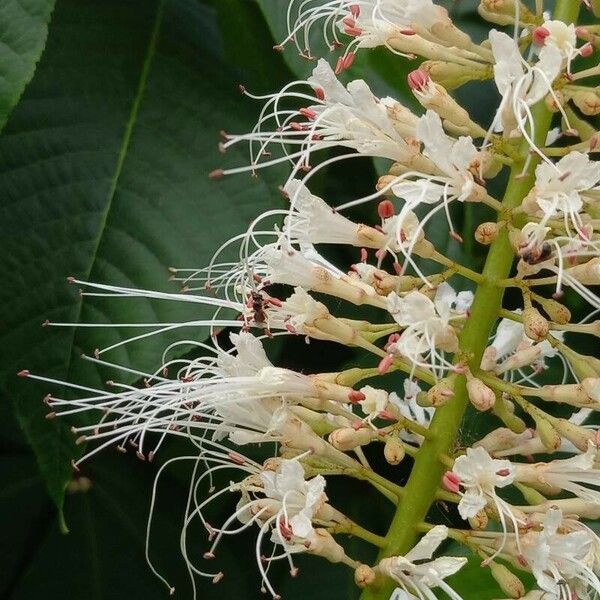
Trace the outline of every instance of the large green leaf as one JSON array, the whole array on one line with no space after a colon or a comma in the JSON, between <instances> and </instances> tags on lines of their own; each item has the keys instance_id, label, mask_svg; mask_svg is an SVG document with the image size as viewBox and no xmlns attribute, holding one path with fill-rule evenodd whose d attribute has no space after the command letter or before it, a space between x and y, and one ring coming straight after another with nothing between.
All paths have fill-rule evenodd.
<instances>
[{"instance_id":1,"label":"large green leaf","mask_svg":"<svg viewBox=\"0 0 600 600\"><path fill-rule=\"evenodd\" d=\"M207 310L184 311L177 304L142 301L82 301L77 290L65 283L67 275L123 285L176 290L168 281L168 265L203 265L221 242L244 228L260 209L273 204L275 185L243 176L219 182L209 181L207 174L223 160L242 165L247 159L241 150L222 158L216 151L219 128L247 130L257 108L239 96L235 84L240 74L225 67L214 9L193 0L60 0L57 4L45 52L35 77L0 137L1 232L3 288L1 294L3 384L15 402L19 421L34 449L53 498L60 507L74 449L71 435L64 423L44 420L45 409L39 398L52 389L15 378L15 371L25 368L43 374L99 386L109 375L78 359L79 355L130 336L131 330L80 330L41 328L43 320L70 322L175 322L208 316ZM173 335L122 348L106 358L145 369L157 368L163 348ZM275 56L270 69L262 72L270 81L260 81L261 72L247 72L260 90L288 77ZM207 332L187 331L186 335L198 339ZM261 22L247 33L260 34Z\"/></svg>"},{"instance_id":2,"label":"large green leaf","mask_svg":"<svg viewBox=\"0 0 600 600\"><path fill-rule=\"evenodd\" d=\"M37 63L44 49L48 31L48 26L54 5L56 0L0 0L0 129L1 131L11 111L17 103L26 86L33 76Z\"/></svg>"}]
</instances>

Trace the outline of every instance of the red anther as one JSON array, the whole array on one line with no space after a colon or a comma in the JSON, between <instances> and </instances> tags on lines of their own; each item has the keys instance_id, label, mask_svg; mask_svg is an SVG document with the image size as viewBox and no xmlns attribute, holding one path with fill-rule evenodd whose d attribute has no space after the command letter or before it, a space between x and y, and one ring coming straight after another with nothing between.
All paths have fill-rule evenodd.
<instances>
[{"instance_id":1,"label":"red anther","mask_svg":"<svg viewBox=\"0 0 600 600\"><path fill-rule=\"evenodd\" d=\"M401 264L396 261L395 261L392 266L396 275L400 276L403 275L403 268Z\"/></svg>"},{"instance_id":2,"label":"red anther","mask_svg":"<svg viewBox=\"0 0 600 600\"><path fill-rule=\"evenodd\" d=\"M319 87L318 87L314 89L314 93L317 99L324 101L325 99L325 93L323 89Z\"/></svg>"},{"instance_id":3,"label":"red anther","mask_svg":"<svg viewBox=\"0 0 600 600\"><path fill-rule=\"evenodd\" d=\"M510 475L510 470L506 468L505 469L501 469L495 473L499 476L501 477L505 477Z\"/></svg>"},{"instance_id":4,"label":"red anther","mask_svg":"<svg viewBox=\"0 0 600 600\"><path fill-rule=\"evenodd\" d=\"M575 32L577 36L578 37L585 38L589 35L589 31L586 27L580 26L575 28Z\"/></svg>"},{"instance_id":5,"label":"red anther","mask_svg":"<svg viewBox=\"0 0 600 600\"><path fill-rule=\"evenodd\" d=\"M307 108L300 108L299 113L308 119L314 119L317 115L317 114L314 110Z\"/></svg>"},{"instance_id":6,"label":"red anther","mask_svg":"<svg viewBox=\"0 0 600 600\"><path fill-rule=\"evenodd\" d=\"M353 52L348 52L344 58L343 63L343 70L345 70L351 67L355 59L356 54Z\"/></svg>"},{"instance_id":7,"label":"red anther","mask_svg":"<svg viewBox=\"0 0 600 600\"><path fill-rule=\"evenodd\" d=\"M360 420L356 420L351 424L352 430L353 428L356 432L364 427L364 422Z\"/></svg>"},{"instance_id":8,"label":"red anther","mask_svg":"<svg viewBox=\"0 0 600 600\"><path fill-rule=\"evenodd\" d=\"M269 304L276 307L281 307L283 306L283 302L280 299L276 298L270 297L265 301Z\"/></svg>"},{"instance_id":9,"label":"red anther","mask_svg":"<svg viewBox=\"0 0 600 600\"><path fill-rule=\"evenodd\" d=\"M30 372L29 370L25 369L23 369L17 373L17 376L22 377L29 377L31 373Z\"/></svg>"},{"instance_id":10,"label":"red anther","mask_svg":"<svg viewBox=\"0 0 600 600\"><path fill-rule=\"evenodd\" d=\"M595 149L598 145L598 137L596 136L594 136L590 139L589 144L589 151L591 152L595 150Z\"/></svg>"},{"instance_id":11,"label":"red anther","mask_svg":"<svg viewBox=\"0 0 600 600\"><path fill-rule=\"evenodd\" d=\"M146 461L146 457L142 452L138 450L136 453L136 457L140 460L145 462Z\"/></svg>"},{"instance_id":12,"label":"red anther","mask_svg":"<svg viewBox=\"0 0 600 600\"><path fill-rule=\"evenodd\" d=\"M278 44L273 46L273 50L274 50L277 52L283 52L284 50L284 46L280 44Z\"/></svg>"},{"instance_id":13,"label":"red anther","mask_svg":"<svg viewBox=\"0 0 600 600\"><path fill-rule=\"evenodd\" d=\"M351 16L347 16L342 19L342 23L347 27L351 27L349 28L355 27L356 23L354 18Z\"/></svg>"},{"instance_id":14,"label":"red anther","mask_svg":"<svg viewBox=\"0 0 600 600\"><path fill-rule=\"evenodd\" d=\"M451 492L456 493L460 492L460 485L461 481L460 477L451 471L447 471L444 475L442 479L442 484L444 488Z\"/></svg>"},{"instance_id":15,"label":"red anther","mask_svg":"<svg viewBox=\"0 0 600 600\"><path fill-rule=\"evenodd\" d=\"M333 41L330 47L330 51L334 51L344 46L344 45L342 42L338 41Z\"/></svg>"},{"instance_id":16,"label":"red anther","mask_svg":"<svg viewBox=\"0 0 600 600\"><path fill-rule=\"evenodd\" d=\"M289 323L285 325L286 330L289 332L293 334L296 334L297 332L296 328Z\"/></svg>"},{"instance_id":17,"label":"red anther","mask_svg":"<svg viewBox=\"0 0 600 600\"><path fill-rule=\"evenodd\" d=\"M322 138L323 137L319 134L314 134L311 136L311 140L314 141L320 141Z\"/></svg>"},{"instance_id":18,"label":"red anther","mask_svg":"<svg viewBox=\"0 0 600 600\"><path fill-rule=\"evenodd\" d=\"M539 26L534 29L532 35L532 39L534 44L538 46L542 46L545 44L545 40L551 35L549 30L543 26Z\"/></svg>"},{"instance_id":19,"label":"red anther","mask_svg":"<svg viewBox=\"0 0 600 600\"><path fill-rule=\"evenodd\" d=\"M382 375L388 372L392 365L394 360L394 356L392 354L388 354L381 360L378 366L378 371L380 375Z\"/></svg>"},{"instance_id":20,"label":"red anther","mask_svg":"<svg viewBox=\"0 0 600 600\"><path fill-rule=\"evenodd\" d=\"M86 442L87 439L85 435L81 435L75 440L75 444L78 445L80 445Z\"/></svg>"},{"instance_id":21,"label":"red anther","mask_svg":"<svg viewBox=\"0 0 600 600\"><path fill-rule=\"evenodd\" d=\"M215 169L209 173L209 179L218 179L223 178L225 174L223 169Z\"/></svg>"},{"instance_id":22,"label":"red anther","mask_svg":"<svg viewBox=\"0 0 600 600\"><path fill-rule=\"evenodd\" d=\"M414 29L410 28L408 28L400 30L400 34L409 36L416 35L416 31Z\"/></svg>"},{"instance_id":23,"label":"red anther","mask_svg":"<svg viewBox=\"0 0 600 600\"><path fill-rule=\"evenodd\" d=\"M155 455L155 451L150 451L148 454L148 462L153 462Z\"/></svg>"},{"instance_id":24,"label":"red anther","mask_svg":"<svg viewBox=\"0 0 600 600\"><path fill-rule=\"evenodd\" d=\"M562 291L557 291L552 294L552 298L559 301L563 298L564 294L564 292Z\"/></svg>"},{"instance_id":25,"label":"red anther","mask_svg":"<svg viewBox=\"0 0 600 600\"><path fill-rule=\"evenodd\" d=\"M389 421L396 421L396 416L392 413L388 411L384 410L378 413L378 415L381 419Z\"/></svg>"},{"instance_id":26,"label":"red anther","mask_svg":"<svg viewBox=\"0 0 600 600\"><path fill-rule=\"evenodd\" d=\"M74 471L78 473L80 472L80 469L78 465L77 464L74 459L72 460L71 461L71 466Z\"/></svg>"},{"instance_id":27,"label":"red anther","mask_svg":"<svg viewBox=\"0 0 600 600\"><path fill-rule=\"evenodd\" d=\"M242 95L246 93L246 89L244 85L240 84L239 83L238 88L239 91Z\"/></svg>"},{"instance_id":28,"label":"red anther","mask_svg":"<svg viewBox=\"0 0 600 600\"><path fill-rule=\"evenodd\" d=\"M52 398L51 394L47 394L42 400L44 404L49 405L50 405Z\"/></svg>"},{"instance_id":29,"label":"red anther","mask_svg":"<svg viewBox=\"0 0 600 600\"><path fill-rule=\"evenodd\" d=\"M299 568L295 567L294 567L290 569L290 576L294 578L298 576L299 572Z\"/></svg>"},{"instance_id":30,"label":"red anther","mask_svg":"<svg viewBox=\"0 0 600 600\"><path fill-rule=\"evenodd\" d=\"M360 251L360 262L365 263L367 262L368 258L368 252L366 248L361 248Z\"/></svg>"},{"instance_id":31,"label":"red anther","mask_svg":"<svg viewBox=\"0 0 600 600\"><path fill-rule=\"evenodd\" d=\"M383 249L380 249L375 252L375 255L378 260L382 260L386 257L387 253L387 250Z\"/></svg>"},{"instance_id":32,"label":"red anther","mask_svg":"<svg viewBox=\"0 0 600 600\"><path fill-rule=\"evenodd\" d=\"M454 239L460 243L463 243L464 241L462 237L458 233L454 232L450 232L450 236Z\"/></svg>"},{"instance_id":33,"label":"red anther","mask_svg":"<svg viewBox=\"0 0 600 600\"><path fill-rule=\"evenodd\" d=\"M244 465L246 462L245 458L241 455L237 453L233 452L228 452L228 457L235 463L239 465Z\"/></svg>"},{"instance_id":34,"label":"red anther","mask_svg":"<svg viewBox=\"0 0 600 600\"><path fill-rule=\"evenodd\" d=\"M215 557L214 553L208 551L203 554L203 558L206 560L211 560L215 558Z\"/></svg>"},{"instance_id":35,"label":"red anther","mask_svg":"<svg viewBox=\"0 0 600 600\"><path fill-rule=\"evenodd\" d=\"M400 340L401 336L399 333L393 333L395 334L391 334L388 338L388 340L385 346L385 350L387 351L387 350L391 345L395 344Z\"/></svg>"},{"instance_id":36,"label":"red anther","mask_svg":"<svg viewBox=\"0 0 600 600\"><path fill-rule=\"evenodd\" d=\"M46 414L45 418L48 420L54 419L57 415L57 413L55 412L50 412Z\"/></svg>"},{"instance_id":37,"label":"red anther","mask_svg":"<svg viewBox=\"0 0 600 600\"><path fill-rule=\"evenodd\" d=\"M288 522L282 520L282 521L279 522L279 530L282 536L285 540L289 540L292 538L293 532Z\"/></svg>"},{"instance_id":38,"label":"red anther","mask_svg":"<svg viewBox=\"0 0 600 600\"><path fill-rule=\"evenodd\" d=\"M336 63L336 67L335 67L334 72L337 76L338 75L343 71L344 58L343 57L339 57Z\"/></svg>"},{"instance_id":39,"label":"red anther","mask_svg":"<svg viewBox=\"0 0 600 600\"><path fill-rule=\"evenodd\" d=\"M71 284L75 283L76 281L75 277L71 276L70 276L66 278L67 282Z\"/></svg>"},{"instance_id":40,"label":"red anther","mask_svg":"<svg viewBox=\"0 0 600 600\"><path fill-rule=\"evenodd\" d=\"M382 219L387 219L393 217L395 214L395 207L393 203L389 200L384 200L379 203L377 208L379 217Z\"/></svg>"},{"instance_id":41,"label":"red anther","mask_svg":"<svg viewBox=\"0 0 600 600\"><path fill-rule=\"evenodd\" d=\"M49 326L50 322L47 318L42 324L42 327L45 327Z\"/></svg>"},{"instance_id":42,"label":"red anther","mask_svg":"<svg viewBox=\"0 0 600 600\"><path fill-rule=\"evenodd\" d=\"M579 52L581 56L586 58L592 55L594 51L594 48L592 44L588 42L588 43L581 47L579 51Z\"/></svg>"},{"instance_id":43,"label":"red anther","mask_svg":"<svg viewBox=\"0 0 600 600\"><path fill-rule=\"evenodd\" d=\"M408 74L407 79L409 87L413 90L421 91L428 85L431 80L429 74L425 70L421 69L416 69Z\"/></svg>"},{"instance_id":44,"label":"red anther","mask_svg":"<svg viewBox=\"0 0 600 600\"><path fill-rule=\"evenodd\" d=\"M290 128L296 131L303 131L304 129L303 125L299 124L301 123L294 122L290 122L290 125L289 123Z\"/></svg>"},{"instance_id":45,"label":"red anther","mask_svg":"<svg viewBox=\"0 0 600 600\"><path fill-rule=\"evenodd\" d=\"M365 394L359 391L355 390L352 390L348 392L348 397L349 401L353 404L357 404L358 403L365 400L366 396Z\"/></svg>"},{"instance_id":46,"label":"red anther","mask_svg":"<svg viewBox=\"0 0 600 600\"><path fill-rule=\"evenodd\" d=\"M359 17L361 12L361 9L359 4L354 4L349 7L349 9L352 15L355 19Z\"/></svg>"},{"instance_id":47,"label":"red anther","mask_svg":"<svg viewBox=\"0 0 600 600\"><path fill-rule=\"evenodd\" d=\"M529 567L528 566L528 562L524 556L522 555L518 555L517 558L518 563L525 568Z\"/></svg>"},{"instance_id":48,"label":"red anther","mask_svg":"<svg viewBox=\"0 0 600 600\"><path fill-rule=\"evenodd\" d=\"M363 32L364 31L360 28L354 27L345 27L344 32L348 35L352 37L356 37L360 36Z\"/></svg>"}]
</instances>

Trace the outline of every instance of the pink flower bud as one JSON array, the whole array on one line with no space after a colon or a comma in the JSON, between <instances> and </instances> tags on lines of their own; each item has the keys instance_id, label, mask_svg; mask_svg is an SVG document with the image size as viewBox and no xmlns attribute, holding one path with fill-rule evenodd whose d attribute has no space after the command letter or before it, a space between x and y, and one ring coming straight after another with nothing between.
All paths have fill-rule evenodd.
<instances>
[{"instance_id":1,"label":"pink flower bud","mask_svg":"<svg viewBox=\"0 0 600 600\"><path fill-rule=\"evenodd\" d=\"M418 69L413 71L408 75L407 79L409 87L413 90L420 91L424 89L430 81L430 76L424 69Z\"/></svg>"},{"instance_id":2,"label":"pink flower bud","mask_svg":"<svg viewBox=\"0 0 600 600\"><path fill-rule=\"evenodd\" d=\"M594 48L592 44L588 42L583 46L581 47L579 51L581 56L586 58L592 55L594 51Z\"/></svg>"}]
</instances>

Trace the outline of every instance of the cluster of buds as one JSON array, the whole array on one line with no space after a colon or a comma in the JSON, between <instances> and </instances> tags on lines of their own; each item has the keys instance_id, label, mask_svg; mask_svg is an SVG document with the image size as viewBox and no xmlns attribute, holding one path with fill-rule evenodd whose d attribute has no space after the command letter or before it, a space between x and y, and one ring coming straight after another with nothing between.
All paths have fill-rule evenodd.
<instances>
[{"instance_id":1,"label":"cluster of buds","mask_svg":"<svg viewBox=\"0 0 600 600\"><path fill-rule=\"evenodd\" d=\"M170 435L190 440L194 473L180 546L190 574L218 581L223 575L196 564L188 547L186 529L197 519L207 527L209 542L203 559L212 560L223 537L254 527L262 590L279 599L268 573L271 561L286 560L296 576L295 554L306 553L349 566L368 598L431 599L437 587L454 600L462 596L445 581L468 561L462 556L433 556L447 537L481 559L482 573L490 573L508 597L553 600L594 599L600 595L600 539L584 521L600 517L600 435L587 419L600 408L600 358L583 354L571 344L600 337L600 299L594 288L600 284L600 170L592 158L600 135L584 117L600 113L600 95L583 82L600 71L580 64L595 57L597 25L577 26L580 0L557 0L554 15L545 13L543 0L530 7L519 0L481 0L479 15L496 26L513 28L509 33L492 28L485 40L473 41L433 0L291 0L287 14L288 36L276 49L293 44L305 58L316 61L311 76L267 97L256 126L248 133L222 135L221 152L240 143L250 143L250 164L210 173L214 179L285 163L292 167L281 188L287 206L258 215L245 232L222 244L205 267L171 270L183 293L158 292L69 279L88 294L187 302L215 309L213 318L173 324L112 324L149 330L97 351L86 360L142 378L140 387L113 382L104 390L67 383L75 393L65 398L48 395L49 418L97 412L97 423L73 426L79 442L93 443L78 464L109 445L134 452L150 462ZM399 56L399 65L418 57L425 60L408 74L408 86L423 109L415 113L398 99L377 96L363 79L343 84L337 75L351 69L356 52L379 46ZM338 372L310 373L278 367L269 359L269 340L274 336L301 336L317 350L322 340L351 347L371 364ZM396 506L396 517L383 537L346 517L325 494L328 474L365 480ZM334 206L314 193L314 175L331 164L357 157L377 158L388 167L368 195ZM183 327L209 328L210 343L185 340L170 346L151 374L104 359L115 348ZM431 223L445 224L451 243L461 244L466 234L490 252L481 273L443 255L428 238ZM499 98L486 130L449 92L465 83L493 78ZM370 468L362 448L373 445L389 465L410 464L411 472L405 487ZM362 564L347 554L342 541L349 534L381 549L373 565ZM236 511L219 527L208 523L209 504L226 494L239 495ZM460 440L461 423L467 409L486 419L484 438ZM482 205L471 214L487 217L458 233L449 206ZM225 468L241 475L233 482L199 500L204 481ZM355 247L355 264L333 264L320 247L325 244ZM317 23L336 60L314 59L310 35ZM443 500L455 527L428 522L429 508ZM239 452L251 443L273 450L262 465ZM488 182L503 172L509 177L502 200L488 192ZM355 206L373 206L372 219L357 223L343 212ZM346 303L369 307L367 320L345 318ZM504 292L512 287L522 306L504 307ZM569 305L574 300L587 312L575 323ZM527 591L518 573L532 573L536 588ZM66 385L24 370L20 376ZM191 345L201 356L180 358ZM343 153L320 152L341 147Z\"/></svg>"}]
</instances>

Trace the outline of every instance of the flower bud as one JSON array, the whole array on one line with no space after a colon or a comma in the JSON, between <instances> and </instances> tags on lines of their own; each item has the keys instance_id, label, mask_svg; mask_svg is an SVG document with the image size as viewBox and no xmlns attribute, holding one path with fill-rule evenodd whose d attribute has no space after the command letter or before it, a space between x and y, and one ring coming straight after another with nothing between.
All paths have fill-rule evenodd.
<instances>
[{"instance_id":1,"label":"flower bud","mask_svg":"<svg viewBox=\"0 0 600 600\"><path fill-rule=\"evenodd\" d=\"M576 279L581 283L585 285L600 285L600 257L596 257L587 262L568 269L566 271L568 275Z\"/></svg>"},{"instance_id":2,"label":"flower bud","mask_svg":"<svg viewBox=\"0 0 600 600\"><path fill-rule=\"evenodd\" d=\"M368 445L373 439L375 432L369 428L363 428L356 430L350 427L346 428L341 428L331 432L328 438L329 443L337 449L344 452L349 451L361 446Z\"/></svg>"},{"instance_id":3,"label":"flower bud","mask_svg":"<svg viewBox=\"0 0 600 600\"><path fill-rule=\"evenodd\" d=\"M429 396L428 392L423 391L419 391L421 392L418 392L415 399L417 404L422 407L427 408L432 406Z\"/></svg>"},{"instance_id":4,"label":"flower bud","mask_svg":"<svg viewBox=\"0 0 600 600\"><path fill-rule=\"evenodd\" d=\"M476 230L474 236L476 241L483 245L490 245L496 238L498 234L499 228L497 223L491 222L484 222L479 225Z\"/></svg>"},{"instance_id":5,"label":"flower bud","mask_svg":"<svg viewBox=\"0 0 600 600\"><path fill-rule=\"evenodd\" d=\"M539 342L545 339L549 332L549 323L536 308L530 306L523 311L523 319L524 331L527 336L535 342Z\"/></svg>"},{"instance_id":6,"label":"flower bud","mask_svg":"<svg viewBox=\"0 0 600 600\"><path fill-rule=\"evenodd\" d=\"M485 411L493 407L496 401L496 393L479 379L474 377L470 377L467 382L467 390L470 402L478 411Z\"/></svg>"},{"instance_id":7,"label":"flower bud","mask_svg":"<svg viewBox=\"0 0 600 600\"><path fill-rule=\"evenodd\" d=\"M506 567L503 565L494 561L489 562L492 575L504 593L508 595L511 598L521 598L525 592L524 586L521 580Z\"/></svg>"},{"instance_id":8,"label":"flower bud","mask_svg":"<svg viewBox=\"0 0 600 600\"><path fill-rule=\"evenodd\" d=\"M527 485L517 483L516 486L519 490L523 496L527 503L533 506L543 504L548 500L541 493Z\"/></svg>"},{"instance_id":9,"label":"flower bud","mask_svg":"<svg viewBox=\"0 0 600 600\"><path fill-rule=\"evenodd\" d=\"M514 24L515 20L515 14L517 14L517 0L481 0L478 10L481 17L488 21L502 26ZM537 24L535 15L521 2L519 6L520 22L533 25Z\"/></svg>"},{"instance_id":10,"label":"flower bud","mask_svg":"<svg viewBox=\"0 0 600 600\"><path fill-rule=\"evenodd\" d=\"M558 450L560 448L562 440L560 435L551 422L541 417L534 417L536 424L536 431L540 438L545 448L551 452Z\"/></svg>"},{"instance_id":11,"label":"flower bud","mask_svg":"<svg viewBox=\"0 0 600 600\"><path fill-rule=\"evenodd\" d=\"M566 324L570 322L571 318L571 312L566 306L553 299L539 299L539 302L552 321L559 324Z\"/></svg>"},{"instance_id":12,"label":"flower bud","mask_svg":"<svg viewBox=\"0 0 600 600\"><path fill-rule=\"evenodd\" d=\"M429 60L421 64L420 69L426 71L433 81L443 86L446 90L451 91L471 81L479 80L483 80L491 76L491 69L483 65L478 66L472 65L466 66L458 63L439 60Z\"/></svg>"},{"instance_id":13,"label":"flower bud","mask_svg":"<svg viewBox=\"0 0 600 600\"><path fill-rule=\"evenodd\" d=\"M589 429L572 423L565 419L556 419L554 422L554 426L561 436L568 440L580 450L584 453L588 448L589 442L595 442L596 438L596 435L594 431Z\"/></svg>"},{"instance_id":14,"label":"flower bud","mask_svg":"<svg viewBox=\"0 0 600 600\"><path fill-rule=\"evenodd\" d=\"M367 587L371 585L376 580L376 575L373 569L367 565L361 564L355 569L354 578L355 582L358 587L362 589Z\"/></svg>"},{"instance_id":15,"label":"flower bud","mask_svg":"<svg viewBox=\"0 0 600 600\"><path fill-rule=\"evenodd\" d=\"M438 407L444 404L454 396L453 383L447 378L441 380L427 391L427 398L429 402L429 406Z\"/></svg>"},{"instance_id":16,"label":"flower bud","mask_svg":"<svg viewBox=\"0 0 600 600\"><path fill-rule=\"evenodd\" d=\"M397 465L401 463L405 456L405 450L403 445L401 441L398 437L389 437L386 441L384 448L384 456L387 462L392 465Z\"/></svg>"},{"instance_id":17,"label":"flower bud","mask_svg":"<svg viewBox=\"0 0 600 600\"><path fill-rule=\"evenodd\" d=\"M595 116L600 114L600 95L594 90L586 88L568 88L568 95L573 102L585 116Z\"/></svg>"}]
</instances>

